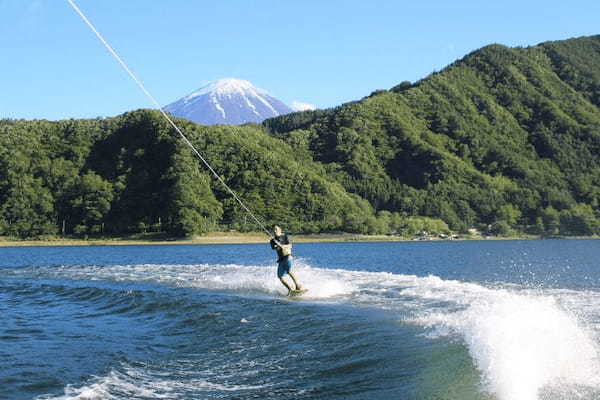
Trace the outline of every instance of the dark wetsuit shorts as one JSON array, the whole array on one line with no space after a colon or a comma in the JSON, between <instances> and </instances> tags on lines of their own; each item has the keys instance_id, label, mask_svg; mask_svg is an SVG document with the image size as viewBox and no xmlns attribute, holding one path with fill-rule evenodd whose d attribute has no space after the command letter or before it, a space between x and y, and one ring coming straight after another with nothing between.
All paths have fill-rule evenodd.
<instances>
[{"instance_id":1,"label":"dark wetsuit shorts","mask_svg":"<svg viewBox=\"0 0 600 400\"><path fill-rule=\"evenodd\" d=\"M292 263L291 256L288 256L278 262L277 276L280 278L284 275L289 273L292 266Z\"/></svg>"}]
</instances>

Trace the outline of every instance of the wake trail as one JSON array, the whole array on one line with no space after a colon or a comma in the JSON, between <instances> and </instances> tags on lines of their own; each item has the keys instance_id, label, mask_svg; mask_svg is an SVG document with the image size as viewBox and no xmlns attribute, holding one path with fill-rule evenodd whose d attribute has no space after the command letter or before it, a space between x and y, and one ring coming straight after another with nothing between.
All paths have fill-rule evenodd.
<instances>
[{"instance_id":1,"label":"wake trail","mask_svg":"<svg viewBox=\"0 0 600 400\"><path fill-rule=\"evenodd\" d=\"M337 302L361 307L382 309L397 313L401 322L422 327L425 334L433 340L447 340L464 344L480 373L482 390L500 400L529 400L579 398L597 398L600 393L600 353L599 349L600 325L600 293L593 291L582 291L561 289L532 289L499 283L489 285L442 279L436 276L423 277L381 272L352 271L316 268L296 259L295 270L310 290L302 299L307 302ZM141 282L211 291L227 291L244 296L283 296L284 289L275 277L273 266L256 266L199 264L195 265L151 265L56 267L13 270L47 279L103 280L118 282Z\"/></svg>"}]
</instances>

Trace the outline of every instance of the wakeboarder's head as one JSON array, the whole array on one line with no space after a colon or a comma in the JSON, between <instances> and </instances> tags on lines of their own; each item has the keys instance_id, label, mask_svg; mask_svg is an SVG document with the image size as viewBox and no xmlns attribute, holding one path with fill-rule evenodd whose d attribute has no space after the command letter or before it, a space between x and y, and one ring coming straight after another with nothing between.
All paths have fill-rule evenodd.
<instances>
[{"instance_id":1,"label":"wakeboarder's head","mask_svg":"<svg viewBox=\"0 0 600 400\"><path fill-rule=\"evenodd\" d=\"M282 228L279 226L274 224L273 229L275 236L280 236L283 232Z\"/></svg>"}]
</instances>

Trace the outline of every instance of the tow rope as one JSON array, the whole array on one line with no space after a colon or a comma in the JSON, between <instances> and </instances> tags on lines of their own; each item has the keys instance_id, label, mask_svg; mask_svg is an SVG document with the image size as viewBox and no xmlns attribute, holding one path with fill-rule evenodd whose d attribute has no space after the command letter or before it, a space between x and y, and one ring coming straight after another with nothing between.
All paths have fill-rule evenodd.
<instances>
[{"instance_id":1,"label":"tow rope","mask_svg":"<svg viewBox=\"0 0 600 400\"><path fill-rule=\"evenodd\" d=\"M95 27L92 23L77 5L74 0L67 0L70 5L97 37L112 56L116 59L119 64L135 82L154 106L159 110L162 115L203 163L214 176L227 190L240 205L254 220L269 237L274 239L273 235L257 217L243 202L238 196L225 182L196 148L172 119L162 108L158 102L146 88L142 82L131 70L124 61Z\"/></svg>"}]
</instances>

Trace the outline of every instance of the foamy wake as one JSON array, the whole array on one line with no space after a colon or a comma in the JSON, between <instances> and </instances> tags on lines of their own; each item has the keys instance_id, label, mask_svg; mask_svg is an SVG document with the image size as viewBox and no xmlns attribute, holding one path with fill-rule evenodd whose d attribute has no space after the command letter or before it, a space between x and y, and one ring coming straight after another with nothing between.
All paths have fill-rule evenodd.
<instances>
[{"instance_id":1,"label":"foamy wake","mask_svg":"<svg viewBox=\"0 0 600 400\"><path fill-rule=\"evenodd\" d=\"M560 304L556 296L511 291L502 289L489 289L476 285L443 280L430 276L431 285L424 284L415 295L427 300L443 300L459 306L459 310L440 312L425 311L411 321L432 329L431 336L457 337L464 342L482 375L484 390L502 400L530 400L578 398L587 391L600 389L600 366L598 348L594 332Z\"/></svg>"},{"instance_id":2,"label":"foamy wake","mask_svg":"<svg viewBox=\"0 0 600 400\"><path fill-rule=\"evenodd\" d=\"M73 266L38 268L35 273L46 278L52 278L90 281L104 280L116 282L142 282L163 284L169 286L214 290L229 291L240 294L271 295L283 295L287 292L276 276L276 268L272 266L246 266L234 264L223 265L200 264L196 265L145 265L83 266ZM350 280L344 279L336 271L324 270L308 266L300 260L295 262L294 270L299 277L302 284L309 286L309 292L302 298L309 299L328 299L351 294L357 290ZM14 273L24 273L18 270Z\"/></svg>"},{"instance_id":3,"label":"foamy wake","mask_svg":"<svg viewBox=\"0 0 600 400\"><path fill-rule=\"evenodd\" d=\"M445 280L434 276L422 277L384 273L321 269L312 267L297 260L294 268L302 281L310 288L303 300L336 301L397 312L405 317L404 322L424 326L432 338L447 338L465 343L482 377L482 390L501 400L540 400L582 398L593 399L600 393L600 362L598 342L600 327L600 294L593 291L585 292L556 289L530 290L514 286L492 288L473 283ZM271 266L214 265L134 265L130 266L117 266L53 267L36 273L70 279L151 282L172 286L233 292L242 295L282 295L285 291L275 276L275 269ZM100 394L110 384L100 381L84 389L66 398L93 399L108 398L109 388L106 395L89 395L87 390ZM152 390L151 397L170 396L166 386L158 391L154 381L152 388L144 389L143 385L134 390ZM120 375L115 372L108 381L123 381L126 387L130 374Z\"/></svg>"},{"instance_id":4,"label":"foamy wake","mask_svg":"<svg viewBox=\"0 0 600 400\"><path fill-rule=\"evenodd\" d=\"M89 384L79 387L69 385L64 389L64 394L56 397L44 396L38 397L37 400L101 400L140 399L186 399L190 393L197 395L201 392L232 392L249 391L263 389L270 385L242 385L214 383L204 379L187 379L183 381L174 378L170 379L163 373L154 373L140 368L124 365L119 370L114 369L106 376L92 378Z\"/></svg>"}]
</instances>

